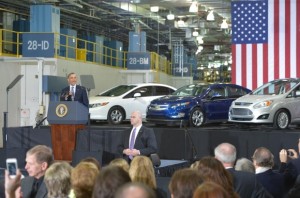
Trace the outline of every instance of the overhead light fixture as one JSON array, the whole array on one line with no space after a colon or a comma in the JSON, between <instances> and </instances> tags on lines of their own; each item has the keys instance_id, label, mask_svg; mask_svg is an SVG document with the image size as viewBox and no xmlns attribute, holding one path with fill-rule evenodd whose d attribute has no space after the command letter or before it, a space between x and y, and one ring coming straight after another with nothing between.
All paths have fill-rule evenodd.
<instances>
[{"instance_id":1,"label":"overhead light fixture","mask_svg":"<svg viewBox=\"0 0 300 198\"><path fill-rule=\"evenodd\" d=\"M193 1L189 9L189 12L193 13L197 13L198 11L198 5L197 1Z\"/></svg>"},{"instance_id":2,"label":"overhead light fixture","mask_svg":"<svg viewBox=\"0 0 300 198\"><path fill-rule=\"evenodd\" d=\"M214 21L215 19L213 14L213 10L210 10L207 16L207 21Z\"/></svg>"},{"instance_id":3,"label":"overhead light fixture","mask_svg":"<svg viewBox=\"0 0 300 198\"><path fill-rule=\"evenodd\" d=\"M167 19L170 20L174 20L175 19L175 15L170 12L167 16Z\"/></svg>"},{"instance_id":4,"label":"overhead light fixture","mask_svg":"<svg viewBox=\"0 0 300 198\"><path fill-rule=\"evenodd\" d=\"M195 38L196 37L199 35L199 32L195 30L194 30L192 34Z\"/></svg>"},{"instance_id":5,"label":"overhead light fixture","mask_svg":"<svg viewBox=\"0 0 300 198\"><path fill-rule=\"evenodd\" d=\"M150 9L151 12L158 12L159 10L159 6L151 6Z\"/></svg>"},{"instance_id":6,"label":"overhead light fixture","mask_svg":"<svg viewBox=\"0 0 300 198\"><path fill-rule=\"evenodd\" d=\"M227 29L228 28L228 24L226 20L227 19L223 19L223 21L221 25L221 29Z\"/></svg>"},{"instance_id":7,"label":"overhead light fixture","mask_svg":"<svg viewBox=\"0 0 300 198\"><path fill-rule=\"evenodd\" d=\"M197 36L198 45L199 44L203 44L204 43L203 38L202 36Z\"/></svg>"},{"instance_id":8,"label":"overhead light fixture","mask_svg":"<svg viewBox=\"0 0 300 198\"><path fill-rule=\"evenodd\" d=\"M178 22L177 23L179 27L181 27L185 25L185 22L180 18Z\"/></svg>"}]
</instances>

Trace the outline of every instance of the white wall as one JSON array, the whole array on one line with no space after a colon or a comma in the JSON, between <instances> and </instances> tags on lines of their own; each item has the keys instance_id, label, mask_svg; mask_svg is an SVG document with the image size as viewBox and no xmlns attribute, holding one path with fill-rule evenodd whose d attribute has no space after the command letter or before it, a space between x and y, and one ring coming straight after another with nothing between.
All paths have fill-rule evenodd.
<instances>
[{"instance_id":1,"label":"white wall","mask_svg":"<svg viewBox=\"0 0 300 198\"><path fill-rule=\"evenodd\" d=\"M6 112L6 87L20 74L24 75L20 81L10 90L8 95L9 99L8 108L8 127L19 126L35 126L36 122L36 118L46 116L47 108L49 101L49 95L42 92L42 76L47 75L62 76L66 77L69 72L74 72L78 75L94 75L95 89L90 90L90 96L95 95L112 87L120 84L154 82L168 84L177 88L192 83L192 77L173 77L161 72L138 70L126 70L119 68L102 66L93 64L60 59L35 59L37 58L28 59L24 58L22 59L2 57L0 60L0 77L1 81L0 86L0 127L2 129L4 122L3 112ZM40 107L45 107L44 115L39 115L40 111ZM2 130L0 132L0 148L3 144L2 135ZM80 85L80 77L78 82Z\"/></svg>"}]
</instances>

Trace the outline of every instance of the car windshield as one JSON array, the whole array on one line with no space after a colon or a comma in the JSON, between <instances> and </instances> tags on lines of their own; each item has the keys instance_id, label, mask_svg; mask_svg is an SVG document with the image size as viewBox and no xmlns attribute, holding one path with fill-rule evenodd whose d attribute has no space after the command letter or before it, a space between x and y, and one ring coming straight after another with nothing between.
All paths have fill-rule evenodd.
<instances>
[{"instance_id":1,"label":"car windshield","mask_svg":"<svg viewBox=\"0 0 300 198\"><path fill-rule=\"evenodd\" d=\"M190 84L192 85L188 85L180 88L171 94L171 95L182 96L195 96L203 94L207 90L208 86L209 85L202 85Z\"/></svg>"},{"instance_id":2,"label":"car windshield","mask_svg":"<svg viewBox=\"0 0 300 198\"><path fill-rule=\"evenodd\" d=\"M254 91L253 92L252 94L255 95L277 95L284 94L289 91L296 85L300 82L296 80L291 80L285 79L287 80L280 80L272 81L263 85Z\"/></svg>"},{"instance_id":3,"label":"car windshield","mask_svg":"<svg viewBox=\"0 0 300 198\"><path fill-rule=\"evenodd\" d=\"M135 85L120 85L118 86L113 88L102 93L97 95L98 96L105 96L112 97L119 96L129 91L130 90L131 90L137 86Z\"/></svg>"}]
</instances>

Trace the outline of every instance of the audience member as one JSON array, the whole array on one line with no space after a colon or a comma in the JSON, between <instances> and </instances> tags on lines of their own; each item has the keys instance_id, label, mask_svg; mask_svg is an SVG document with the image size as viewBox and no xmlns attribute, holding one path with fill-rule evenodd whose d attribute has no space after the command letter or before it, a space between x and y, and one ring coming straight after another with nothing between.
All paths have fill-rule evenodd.
<instances>
[{"instance_id":1,"label":"audience member","mask_svg":"<svg viewBox=\"0 0 300 198\"><path fill-rule=\"evenodd\" d=\"M81 162L74 168L73 169L71 175L71 180L72 188L74 192L76 198L84 198L91 197L92 195L96 179L99 173L99 169L98 168L94 163L88 162Z\"/></svg>"},{"instance_id":2,"label":"audience member","mask_svg":"<svg viewBox=\"0 0 300 198\"><path fill-rule=\"evenodd\" d=\"M218 184L217 184L213 182L205 181L207 182L204 182L200 185L198 186L193 195L193 198L231 198L228 193L229 192L226 192L224 188Z\"/></svg>"},{"instance_id":3,"label":"audience member","mask_svg":"<svg viewBox=\"0 0 300 198\"><path fill-rule=\"evenodd\" d=\"M204 157L194 163L193 163L191 167L198 170L198 171L205 181L211 181L216 183L224 187L225 190L229 193L230 197L235 198L239 197L237 193L235 193L233 183L232 175L227 171L226 170L220 161L213 157Z\"/></svg>"},{"instance_id":4,"label":"audience member","mask_svg":"<svg viewBox=\"0 0 300 198\"><path fill-rule=\"evenodd\" d=\"M152 162L149 157L143 156L137 156L135 157L134 157L130 165L129 172L130 177L133 182L138 182L146 184L148 186L153 189L156 193L158 198L161 197L165 197L163 191L159 188L157 188L154 170Z\"/></svg>"},{"instance_id":5,"label":"audience member","mask_svg":"<svg viewBox=\"0 0 300 198\"><path fill-rule=\"evenodd\" d=\"M129 183L122 186L116 193L116 194L115 198L157 198L155 193L150 187L146 185L141 183L133 182L134 183Z\"/></svg>"},{"instance_id":6,"label":"audience member","mask_svg":"<svg viewBox=\"0 0 300 198\"><path fill-rule=\"evenodd\" d=\"M110 166L110 165L103 168L100 173L97 177L93 191L93 193L92 198L114 198L116 191L123 185L127 183L131 182L131 180L129 174L122 168L118 166Z\"/></svg>"},{"instance_id":7,"label":"audience member","mask_svg":"<svg viewBox=\"0 0 300 198\"><path fill-rule=\"evenodd\" d=\"M96 165L99 171L101 170L101 166L99 162L96 158L92 157L87 157L83 159L79 162L90 162Z\"/></svg>"},{"instance_id":8,"label":"audience member","mask_svg":"<svg viewBox=\"0 0 300 198\"><path fill-rule=\"evenodd\" d=\"M234 165L236 158L237 153L234 145L227 143L222 143L216 147L214 151L215 157L217 159L221 162L226 170L232 175L233 179L234 188L241 198L264 198L271 197L271 196L264 188L256 178L255 174L247 172L234 170Z\"/></svg>"},{"instance_id":9,"label":"audience member","mask_svg":"<svg viewBox=\"0 0 300 198\"><path fill-rule=\"evenodd\" d=\"M188 168L184 168L176 171L174 173L171 178L169 185L169 189L172 198L191 198L196 188L203 182L203 178L202 177L197 170Z\"/></svg>"},{"instance_id":10,"label":"audience member","mask_svg":"<svg viewBox=\"0 0 300 198\"><path fill-rule=\"evenodd\" d=\"M21 180L21 187L23 198L35 198L33 197L40 198L47 197L47 189L44 182L44 175L48 167L52 164L53 160L53 156L52 149L44 145L38 145L34 147L27 151L26 158L26 164L25 168L28 173L29 176Z\"/></svg>"},{"instance_id":11,"label":"audience member","mask_svg":"<svg viewBox=\"0 0 300 198\"><path fill-rule=\"evenodd\" d=\"M5 197L8 198L19 198L23 196L19 195L21 196L16 195L19 188L20 191L21 178L21 174L20 170L17 170L17 173L15 177L13 178L11 178L7 170L5 170L5 181L4 185L5 191Z\"/></svg>"},{"instance_id":12,"label":"audience member","mask_svg":"<svg viewBox=\"0 0 300 198\"><path fill-rule=\"evenodd\" d=\"M129 172L129 165L127 161L125 159L121 158L117 158L113 160L109 163L109 165L113 165L118 166L122 168L127 172Z\"/></svg>"},{"instance_id":13,"label":"audience member","mask_svg":"<svg viewBox=\"0 0 300 198\"><path fill-rule=\"evenodd\" d=\"M265 188L270 193L272 194L274 198L283 198L286 190L284 176L285 175L277 173L271 169L274 165L274 157L272 153L267 148L263 147L258 147L255 151L252 158L256 171L256 176L257 178Z\"/></svg>"},{"instance_id":14,"label":"audience member","mask_svg":"<svg viewBox=\"0 0 300 198\"><path fill-rule=\"evenodd\" d=\"M252 161L246 158L241 158L236 161L235 170L239 171L243 171L253 173L255 173L255 168Z\"/></svg>"},{"instance_id":15,"label":"audience member","mask_svg":"<svg viewBox=\"0 0 300 198\"><path fill-rule=\"evenodd\" d=\"M71 175L72 167L66 162L55 162L46 170L44 179L48 192L47 198L68 198L71 188Z\"/></svg>"},{"instance_id":16,"label":"audience member","mask_svg":"<svg viewBox=\"0 0 300 198\"><path fill-rule=\"evenodd\" d=\"M300 184L295 184L289 191L287 195L287 198L299 198L300 196Z\"/></svg>"},{"instance_id":17,"label":"audience member","mask_svg":"<svg viewBox=\"0 0 300 198\"><path fill-rule=\"evenodd\" d=\"M123 139L119 145L118 146L118 151L120 155L124 157L124 159L125 159L130 162L133 158L134 157L140 155L149 156L152 154L157 152L157 144L155 135L153 129L149 128L146 127L142 125L142 116L140 112L138 111L134 111L131 115L131 119L130 119L132 127L130 130L126 130L123 134L124 134Z\"/></svg>"}]
</instances>

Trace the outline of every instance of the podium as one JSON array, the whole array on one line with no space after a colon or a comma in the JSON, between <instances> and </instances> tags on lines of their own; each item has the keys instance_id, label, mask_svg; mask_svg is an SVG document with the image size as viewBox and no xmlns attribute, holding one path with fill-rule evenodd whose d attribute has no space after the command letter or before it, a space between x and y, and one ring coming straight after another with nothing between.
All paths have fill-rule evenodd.
<instances>
[{"instance_id":1,"label":"podium","mask_svg":"<svg viewBox=\"0 0 300 198\"><path fill-rule=\"evenodd\" d=\"M49 104L47 119L51 125L51 129L52 147L55 160L61 160L72 161L72 152L75 148L76 142L76 133L79 129L83 129L88 121L88 108L82 104L76 101L51 101Z\"/></svg>"}]
</instances>

